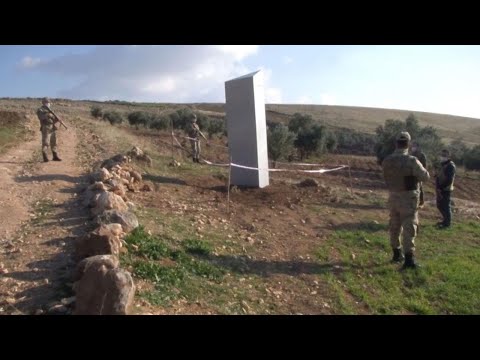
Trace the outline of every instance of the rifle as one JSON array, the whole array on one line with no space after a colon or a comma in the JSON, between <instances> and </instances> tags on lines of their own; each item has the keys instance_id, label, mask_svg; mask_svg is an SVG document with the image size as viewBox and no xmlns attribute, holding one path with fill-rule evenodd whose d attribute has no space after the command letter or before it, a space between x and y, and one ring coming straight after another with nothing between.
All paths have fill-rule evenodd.
<instances>
[{"instance_id":1,"label":"rifle","mask_svg":"<svg viewBox=\"0 0 480 360\"><path fill-rule=\"evenodd\" d=\"M66 125L63 122L52 110L47 107L45 108L55 117L58 122L66 128L64 129L68 129Z\"/></svg>"}]
</instances>

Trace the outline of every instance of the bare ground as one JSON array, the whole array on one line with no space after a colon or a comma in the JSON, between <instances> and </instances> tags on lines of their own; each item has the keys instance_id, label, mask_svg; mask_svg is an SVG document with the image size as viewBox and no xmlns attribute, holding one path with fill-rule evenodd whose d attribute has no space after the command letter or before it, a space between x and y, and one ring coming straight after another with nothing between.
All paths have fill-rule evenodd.
<instances>
[{"instance_id":1,"label":"bare ground","mask_svg":"<svg viewBox=\"0 0 480 360\"><path fill-rule=\"evenodd\" d=\"M34 132L30 139L12 149L0 158L1 171L0 176L0 219L1 223L0 248L0 261L3 269L0 281L0 298L2 302L1 309L2 313L19 313L30 314L46 312L52 304L71 295L69 275L73 262L70 258L73 240L85 230L86 213L76 202L83 172L77 159L77 132L73 125L68 131L60 130L58 143L59 153L63 162L41 162L41 136L39 131ZM31 117L31 128L38 128L37 120Z\"/></svg>"}]
</instances>

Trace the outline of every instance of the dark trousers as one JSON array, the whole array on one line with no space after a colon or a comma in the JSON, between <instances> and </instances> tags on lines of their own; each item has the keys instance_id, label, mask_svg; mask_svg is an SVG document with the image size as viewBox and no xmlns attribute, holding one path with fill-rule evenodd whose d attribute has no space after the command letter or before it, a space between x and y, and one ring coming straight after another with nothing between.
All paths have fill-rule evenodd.
<instances>
[{"instance_id":1,"label":"dark trousers","mask_svg":"<svg viewBox=\"0 0 480 360\"><path fill-rule=\"evenodd\" d=\"M443 218L443 225L448 226L450 226L451 222L451 192L449 191L439 191L437 194L437 207L441 214Z\"/></svg>"}]
</instances>

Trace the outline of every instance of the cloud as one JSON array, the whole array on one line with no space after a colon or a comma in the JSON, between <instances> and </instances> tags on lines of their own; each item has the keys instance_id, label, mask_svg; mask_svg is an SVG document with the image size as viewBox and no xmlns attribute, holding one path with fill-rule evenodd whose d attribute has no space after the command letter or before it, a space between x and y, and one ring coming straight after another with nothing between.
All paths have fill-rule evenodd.
<instances>
[{"instance_id":1,"label":"cloud","mask_svg":"<svg viewBox=\"0 0 480 360\"><path fill-rule=\"evenodd\" d=\"M272 78L272 70L264 66L260 66L259 70L261 70L263 74L263 78L265 95L265 103L276 104L281 104L283 101L282 90L278 87L272 86L271 80Z\"/></svg>"},{"instance_id":2,"label":"cloud","mask_svg":"<svg viewBox=\"0 0 480 360\"><path fill-rule=\"evenodd\" d=\"M64 55L47 60L27 58L22 59L23 68L56 75L60 77L74 79L76 84L69 88L58 91L58 96L76 99L112 99L136 101L173 102L224 102L224 81L258 70L249 68L242 62L247 58L256 54L260 46L254 45L197 45L193 46L183 45L161 45L149 46L137 45L135 46L98 46L88 53ZM279 89L268 90L269 96L278 99Z\"/></svg>"},{"instance_id":3,"label":"cloud","mask_svg":"<svg viewBox=\"0 0 480 360\"><path fill-rule=\"evenodd\" d=\"M240 60L244 59L244 58L257 53L259 46L257 45L217 45L216 47L225 53L233 56L235 60L239 61Z\"/></svg>"},{"instance_id":4,"label":"cloud","mask_svg":"<svg viewBox=\"0 0 480 360\"><path fill-rule=\"evenodd\" d=\"M292 58L288 56L283 56L282 61L285 65L291 64L294 61L293 58Z\"/></svg>"},{"instance_id":5,"label":"cloud","mask_svg":"<svg viewBox=\"0 0 480 360\"><path fill-rule=\"evenodd\" d=\"M33 58L29 56L25 56L20 62L18 65L18 67L25 69L29 69L34 68L42 63L42 60L39 58Z\"/></svg>"},{"instance_id":6,"label":"cloud","mask_svg":"<svg viewBox=\"0 0 480 360\"><path fill-rule=\"evenodd\" d=\"M337 103L336 98L332 95L326 93L322 93L321 95L320 93L320 103L323 105L336 105Z\"/></svg>"}]
</instances>

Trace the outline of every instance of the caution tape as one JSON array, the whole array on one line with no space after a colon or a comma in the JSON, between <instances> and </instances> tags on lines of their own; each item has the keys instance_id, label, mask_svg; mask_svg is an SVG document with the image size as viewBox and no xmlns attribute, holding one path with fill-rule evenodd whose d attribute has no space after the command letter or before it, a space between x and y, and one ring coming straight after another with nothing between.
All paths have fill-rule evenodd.
<instances>
[{"instance_id":1,"label":"caution tape","mask_svg":"<svg viewBox=\"0 0 480 360\"><path fill-rule=\"evenodd\" d=\"M228 150L228 147L223 145L211 144L213 143L208 142L206 143L210 146L214 146L216 147L227 148ZM180 136L178 137L184 138L190 140L199 141L200 139L193 138L185 136ZM171 134L174 136L176 135Z\"/></svg>"},{"instance_id":2,"label":"caution tape","mask_svg":"<svg viewBox=\"0 0 480 360\"><path fill-rule=\"evenodd\" d=\"M348 167L347 165L343 165L332 169L325 169L307 170L285 169L270 169L272 168L264 169L254 167L250 167L233 163L229 164L233 167L241 168L246 169L262 171L279 172L294 172L315 173L322 173L340 170Z\"/></svg>"},{"instance_id":3,"label":"caution tape","mask_svg":"<svg viewBox=\"0 0 480 360\"><path fill-rule=\"evenodd\" d=\"M264 169L254 167L250 167L233 163L214 163L205 159L206 158L201 158L201 161L208 165L222 167L234 167L252 170L264 171L275 172L290 172L313 173L323 173L335 171L350 167L347 165L341 165L337 167L330 169L324 169L326 168L320 169L309 170L297 169L276 169L272 168ZM184 148L180 143L174 134L172 132L172 136L177 143L180 148L190 154L192 153ZM295 164L305 166L318 166L321 164L310 164L292 163ZM193 138L185 137L184 138L191 139ZM286 162L282 164L287 164Z\"/></svg>"}]
</instances>

